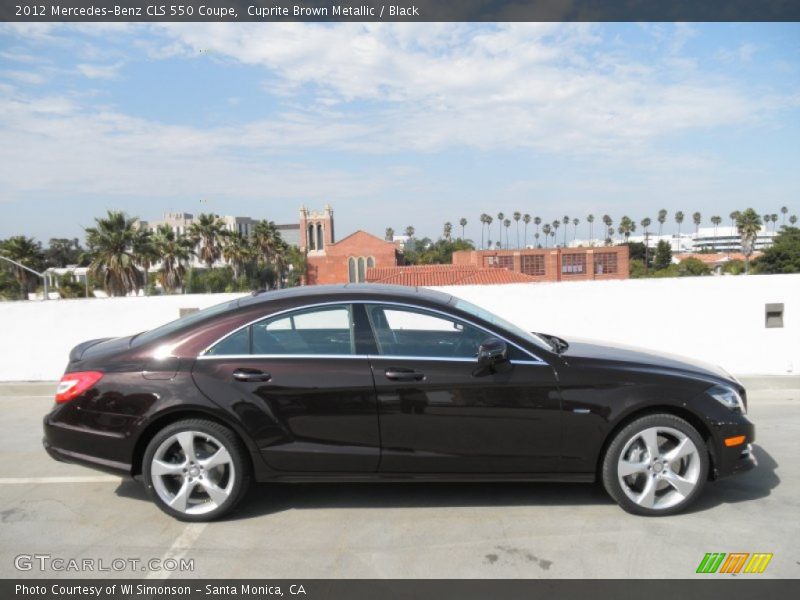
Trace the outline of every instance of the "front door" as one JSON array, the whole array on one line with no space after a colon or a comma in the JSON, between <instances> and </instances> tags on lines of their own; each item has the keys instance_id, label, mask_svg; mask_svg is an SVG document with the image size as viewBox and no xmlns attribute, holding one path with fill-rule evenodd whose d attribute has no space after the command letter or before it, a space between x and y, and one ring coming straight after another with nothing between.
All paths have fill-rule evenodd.
<instances>
[{"instance_id":1,"label":"front door","mask_svg":"<svg viewBox=\"0 0 800 600\"><path fill-rule=\"evenodd\" d=\"M351 304L337 304L299 310L270 317L234 333L197 360L193 372L196 383L207 396L235 412L257 444L267 464L275 470L290 472L373 472L377 469L380 450L376 399L369 360L356 354Z\"/></svg>"},{"instance_id":2,"label":"front door","mask_svg":"<svg viewBox=\"0 0 800 600\"><path fill-rule=\"evenodd\" d=\"M471 473L475 474L520 473L544 473L556 470L560 449L560 397L554 372L550 365L509 344L510 369L502 373L476 374L476 353L480 343L494 333L438 312L391 304L369 304L365 306L377 345L377 353L370 356L377 391L382 449L380 471L388 473Z\"/></svg>"}]
</instances>

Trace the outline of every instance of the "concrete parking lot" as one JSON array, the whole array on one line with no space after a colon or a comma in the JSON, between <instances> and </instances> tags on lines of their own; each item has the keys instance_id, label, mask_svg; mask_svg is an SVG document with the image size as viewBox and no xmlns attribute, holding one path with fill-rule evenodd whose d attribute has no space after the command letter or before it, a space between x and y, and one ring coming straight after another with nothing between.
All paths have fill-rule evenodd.
<instances>
[{"instance_id":1,"label":"concrete parking lot","mask_svg":"<svg viewBox=\"0 0 800 600\"><path fill-rule=\"evenodd\" d=\"M53 385L32 384L0 385L0 457L0 577L87 577L92 573L16 570L17 555L49 555L54 558L100 559L108 566L114 558L147 560L168 557L194 559L194 572L139 571L103 572L102 577L389 578L393 577L452 578L695 577L695 569L706 552L771 552L775 555L762 577L800 577L800 391L793 385L773 385L765 379L750 390L750 414L757 426L757 470L709 485L690 513L664 518L642 518L629 515L613 504L598 484L380 484L258 485L231 519L209 524L187 524L172 520L148 501L140 484L51 460L41 448L41 417L51 407Z\"/></svg>"}]
</instances>

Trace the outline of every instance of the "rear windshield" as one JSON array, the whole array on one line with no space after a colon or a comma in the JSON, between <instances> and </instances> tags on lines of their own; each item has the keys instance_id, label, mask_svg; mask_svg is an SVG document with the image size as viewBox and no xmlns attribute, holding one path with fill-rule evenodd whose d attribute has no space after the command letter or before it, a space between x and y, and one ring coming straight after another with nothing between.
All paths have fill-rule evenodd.
<instances>
[{"instance_id":1,"label":"rear windshield","mask_svg":"<svg viewBox=\"0 0 800 600\"><path fill-rule=\"evenodd\" d=\"M155 341L176 331L183 328L238 307L238 300L234 300L212 306L187 315L158 327L148 331L139 334L134 337L131 343L131 347L135 347Z\"/></svg>"}]
</instances>

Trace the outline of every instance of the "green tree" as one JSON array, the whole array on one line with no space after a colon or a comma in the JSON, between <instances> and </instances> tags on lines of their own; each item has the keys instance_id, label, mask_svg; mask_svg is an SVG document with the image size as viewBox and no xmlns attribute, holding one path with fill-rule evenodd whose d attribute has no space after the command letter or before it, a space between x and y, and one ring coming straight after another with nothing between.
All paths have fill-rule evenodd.
<instances>
[{"instance_id":1,"label":"green tree","mask_svg":"<svg viewBox=\"0 0 800 600\"><path fill-rule=\"evenodd\" d=\"M522 217L521 213L519 211L515 211L513 214L513 220L515 221L516 225L516 248L519 248L519 241L520 243L519 234L519 223Z\"/></svg>"},{"instance_id":2,"label":"green tree","mask_svg":"<svg viewBox=\"0 0 800 600\"><path fill-rule=\"evenodd\" d=\"M511 224L511 220L509 219L504 219L503 224L506 230L506 247L508 250L509 246L509 229ZM502 236L501 239L502 241Z\"/></svg>"},{"instance_id":3,"label":"green tree","mask_svg":"<svg viewBox=\"0 0 800 600\"><path fill-rule=\"evenodd\" d=\"M40 243L33 239L25 236L14 236L0 243L0 255L23 265L40 273L44 268L45 257ZM35 289L39 280L36 275L18 266L1 260L3 269L10 271L13 275L17 285L18 299L27 300L29 292Z\"/></svg>"},{"instance_id":4,"label":"green tree","mask_svg":"<svg viewBox=\"0 0 800 600\"><path fill-rule=\"evenodd\" d=\"M786 216L788 212L788 207L786 206L782 206L780 210L782 217L782 226L786 226Z\"/></svg>"},{"instance_id":5,"label":"green tree","mask_svg":"<svg viewBox=\"0 0 800 600\"><path fill-rule=\"evenodd\" d=\"M408 240L412 240L414 239L415 229L413 226L407 226L405 230L405 235L410 239Z\"/></svg>"},{"instance_id":6,"label":"green tree","mask_svg":"<svg viewBox=\"0 0 800 600\"><path fill-rule=\"evenodd\" d=\"M568 226L570 222L570 218L569 217L565 215L562 220L562 221L564 225L564 240L563 244L565 248L567 245L567 238Z\"/></svg>"},{"instance_id":7,"label":"green tree","mask_svg":"<svg viewBox=\"0 0 800 600\"><path fill-rule=\"evenodd\" d=\"M186 271L186 266L194 252L194 242L186 236L177 234L170 225L162 224L158 228L152 238L152 242L161 263L158 275L159 281L166 293L171 293L178 288L182 288Z\"/></svg>"},{"instance_id":8,"label":"green tree","mask_svg":"<svg viewBox=\"0 0 800 600\"><path fill-rule=\"evenodd\" d=\"M527 213L523 216L524 229L523 242L523 247L527 247L527 230L529 225L531 221L531 215Z\"/></svg>"},{"instance_id":9,"label":"green tree","mask_svg":"<svg viewBox=\"0 0 800 600\"><path fill-rule=\"evenodd\" d=\"M741 239L742 251L745 256L745 273L748 274L750 270L750 257L753 253L758 233L761 230L762 220L753 208L749 208L737 215L736 226Z\"/></svg>"},{"instance_id":10,"label":"green tree","mask_svg":"<svg viewBox=\"0 0 800 600\"><path fill-rule=\"evenodd\" d=\"M552 227L551 232L553 236L554 240L554 247L557 247L556 238L558 229L559 229L561 222L557 219L552 222Z\"/></svg>"},{"instance_id":11,"label":"green tree","mask_svg":"<svg viewBox=\"0 0 800 600\"><path fill-rule=\"evenodd\" d=\"M459 220L459 224L462 229L462 234L461 238L464 239L465 237L465 228L468 223L467 219L463 217Z\"/></svg>"},{"instance_id":12,"label":"green tree","mask_svg":"<svg viewBox=\"0 0 800 600\"><path fill-rule=\"evenodd\" d=\"M452 227L453 229L452 223L448 221L444 223L443 230L443 237L449 241L452 235Z\"/></svg>"},{"instance_id":13,"label":"green tree","mask_svg":"<svg viewBox=\"0 0 800 600\"><path fill-rule=\"evenodd\" d=\"M549 234L551 233L551 229L552 229L550 224L545 224L542 228L542 233L544 234L545 244L545 248L549 247L548 246L549 238Z\"/></svg>"},{"instance_id":14,"label":"green tree","mask_svg":"<svg viewBox=\"0 0 800 600\"><path fill-rule=\"evenodd\" d=\"M595 218L593 214L589 214L587 217L587 221L589 225L590 233L590 245L592 246L594 245L593 230L593 224L595 220Z\"/></svg>"},{"instance_id":15,"label":"green tree","mask_svg":"<svg viewBox=\"0 0 800 600\"><path fill-rule=\"evenodd\" d=\"M678 269L679 276L696 276L709 275L710 271L709 267L699 259L693 257L689 257L679 262Z\"/></svg>"},{"instance_id":16,"label":"green tree","mask_svg":"<svg viewBox=\"0 0 800 600\"><path fill-rule=\"evenodd\" d=\"M627 216L623 216L620 222L619 228L618 230L620 234L624 236L625 242L627 243L632 232L634 232L636 228L635 224L631 218Z\"/></svg>"},{"instance_id":17,"label":"green tree","mask_svg":"<svg viewBox=\"0 0 800 600\"><path fill-rule=\"evenodd\" d=\"M223 221L217 216L212 214L200 214L195 222L193 222L189 229L189 235L199 247L198 256L206 265L208 269L212 268L215 262L221 258L224 238L228 233L225 229Z\"/></svg>"},{"instance_id":18,"label":"green tree","mask_svg":"<svg viewBox=\"0 0 800 600\"><path fill-rule=\"evenodd\" d=\"M714 243L716 244L717 233L718 227L721 223L722 222L722 218L720 216L716 215L712 216L710 220L714 227L714 235L715 241Z\"/></svg>"},{"instance_id":19,"label":"green tree","mask_svg":"<svg viewBox=\"0 0 800 600\"><path fill-rule=\"evenodd\" d=\"M394 229L390 227L387 227L385 231L385 240L388 241L393 241L393 240L395 233Z\"/></svg>"},{"instance_id":20,"label":"green tree","mask_svg":"<svg viewBox=\"0 0 800 600\"><path fill-rule=\"evenodd\" d=\"M792 226L793 226L797 223L798 219L796 215L792 215L789 217L789 221Z\"/></svg>"},{"instance_id":21,"label":"green tree","mask_svg":"<svg viewBox=\"0 0 800 600\"><path fill-rule=\"evenodd\" d=\"M101 279L104 288L110 296L123 296L133 292L138 293L145 281L143 274L137 267L138 262L134 249L139 231L138 219L129 217L123 211L107 211L107 218L95 218L95 226L86 228L87 256L89 260L89 270L92 275Z\"/></svg>"},{"instance_id":22,"label":"green tree","mask_svg":"<svg viewBox=\"0 0 800 600\"><path fill-rule=\"evenodd\" d=\"M581 219L575 218L571 221L574 227L573 238L573 243L577 237L577 229Z\"/></svg>"},{"instance_id":23,"label":"green tree","mask_svg":"<svg viewBox=\"0 0 800 600\"><path fill-rule=\"evenodd\" d=\"M158 261L159 257L153 242L152 236L152 232L137 225L137 229L134 237L133 248L133 252L137 266L141 267L145 282L144 291L147 296L149 292L149 287L150 275L149 275L152 265Z\"/></svg>"},{"instance_id":24,"label":"green tree","mask_svg":"<svg viewBox=\"0 0 800 600\"><path fill-rule=\"evenodd\" d=\"M70 265L78 265L80 257L84 251L78 239L56 238L51 238L44 253L46 261L48 267L64 268Z\"/></svg>"},{"instance_id":25,"label":"green tree","mask_svg":"<svg viewBox=\"0 0 800 600\"><path fill-rule=\"evenodd\" d=\"M759 273L773 274L780 273L800 273L800 229L792 226L784 226L781 231L773 240L773 244L764 250L763 254L755 261Z\"/></svg>"},{"instance_id":26,"label":"green tree","mask_svg":"<svg viewBox=\"0 0 800 600\"><path fill-rule=\"evenodd\" d=\"M659 240L656 249L655 258L654 256L653 266L655 270L660 270L668 268L672 263L672 253L670 244L665 240Z\"/></svg>"},{"instance_id":27,"label":"green tree","mask_svg":"<svg viewBox=\"0 0 800 600\"><path fill-rule=\"evenodd\" d=\"M498 236L501 241L502 239L502 230L503 222L505 218L505 216L503 212L499 212L497 216L498 224Z\"/></svg>"}]
</instances>

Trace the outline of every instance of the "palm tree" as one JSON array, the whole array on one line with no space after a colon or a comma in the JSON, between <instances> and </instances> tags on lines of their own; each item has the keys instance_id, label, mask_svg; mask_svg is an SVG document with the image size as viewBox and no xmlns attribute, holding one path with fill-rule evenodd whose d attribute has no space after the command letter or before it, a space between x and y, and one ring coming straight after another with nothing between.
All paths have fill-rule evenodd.
<instances>
[{"instance_id":1,"label":"palm tree","mask_svg":"<svg viewBox=\"0 0 800 600\"><path fill-rule=\"evenodd\" d=\"M544 232L545 238L545 248L549 247L548 246L548 243L549 235L551 231L551 227L549 224L545 224L542 229L543 234ZM538 232L536 235L538 236Z\"/></svg>"},{"instance_id":2,"label":"palm tree","mask_svg":"<svg viewBox=\"0 0 800 600\"><path fill-rule=\"evenodd\" d=\"M732 228L733 229L735 228L735 224L738 218L739 218L740 212L736 210L735 210L730 213L729 217L731 218ZM730 255L730 251L728 251L727 253L728 257Z\"/></svg>"},{"instance_id":3,"label":"palm tree","mask_svg":"<svg viewBox=\"0 0 800 600\"><path fill-rule=\"evenodd\" d=\"M677 211L675 214L675 220L678 226L678 238L680 238L681 225L684 219L684 213L681 211Z\"/></svg>"},{"instance_id":4,"label":"palm tree","mask_svg":"<svg viewBox=\"0 0 800 600\"><path fill-rule=\"evenodd\" d=\"M405 230L405 234L409 239L413 239L415 232L415 228L412 226L407 226Z\"/></svg>"},{"instance_id":5,"label":"palm tree","mask_svg":"<svg viewBox=\"0 0 800 600\"><path fill-rule=\"evenodd\" d=\"M615 231L614 230L613 226L609 226L611 227L608 227L607 232L608 237L606 239L606 245L609 246L613 244L613 236Z\"/></svg>"},{"instance_id":6,"label":"palm tree","mask_svg":"<svg viewBox=\"0 0 800 600\"><path fill-rule=\"evenodd\" d=\"M198 257L205 263L208 269L211 269L214 263L219 260L221 256L224 236L228 233L225 229L223 221L215 214L199 214L197 221L193 222L189 229L189 235L199 247Z\"/></svg>"},{"instance_id":7,"label":"palm tree","mask_svg":"<svg viewBox=\"0 0 800 600\"><path fill-rule=\"evenodd\" d=\"M133 251L138 266L142 268L144 279L144 291L146 296L148 292L149 274L151 266L158 261L159 257L152 240L152 231L139 227L134 238Z\"/></svg>"},{"instance_id":8,"label":"palm tree","mask_svg":"<svg viewBox=\"0 0 800 600\"><path fill-rule=\"evenodd\" d=\"M445 239L449 241L451 237L452 233L452 223L448 221L444 223L443 230L443 235Z\"/></svg>"},{"instance_id":9,"label":"palm tree","mask_svg":"<svg viewBox=\"0 0 800 600\"><path fill-rule=\"evenodd\" d=\"M786 216L788 212L788 207L786 206L782 206L780 210L782 217L782 226L785 226Z\"/></svg>"},{"instance_id":10,"label":"palm tree","mask_svg":"<svg viewBox=\"0 0 800 600\"><path fill-rule=\"evenodd\" d=\"M649 236L648 229L652 222L649 217L646 217L641 220L640 225L642 226L644 234L645 257L644 263L647 271L648 265L648 258L649 240Z\"/></svg>"},{"instance_id":11,"label":"palm tree","mask_svg":"<svg viewBox=\"0 0 800 600\"><path fill-rule=\"evenodd\" d=\"M570 219L566 214L563 218L564 230L564 242L563 246L566 247L567 243L566 242L568 226L569 222L570 224Z\"/></svg>"},{"instance_id":12,"label":"palm tree","mask_svg":"<svg viewBox=\"0 0 800 600\"><path fill-rule=\"evenodd\" d=\"M764 214L763 217L763 223L765 227L765 229L768 229L769 224L771 220L771 218L769 214Z\"/></svg>"},{"instance_id":13,"label":"palm tree","mask_svg":"<svg viewBox=\"0 0 800 600\"><path fill-rule=\"evenodd\" d=\"M750 266L750 257L754 251L754 247L758 234L761 229L762 222L760 217L752 208L748 208L743 212L738 214L736 222L737 231L741 237L742 250L746 260L745 273L748 274Z\"/></svg>"},{"instance_id":14,"label":"palm tree","mask_svg":"<svg viewBox=\"0 0 800 600\"><path fill-rule=\"evenodd\" d=\"M233 232L227 236L222 252L222 258L232 266L234 279L238 280L245 264L254 258L254 253L248 238L242 235L238 232Z\"/></svg>"},{"instance_id":15,"label":"palm tree","mask_svg":"<svg viewBox=\"0 0 800 600\"><path fill-rule=\"evenodd\" d=\"M106 218L96 218L94 227L86 228L87 255L90 260L89 271L93 276L102 276L104 288L110 296L123 296L133 291L138 292L143 282L143 275L136 267L137 261L134 251L138 228L137 219L129 217L123 212L108 210Z\"/></svg>"},{"instance_id":16,"label":"palm tree","mask_svg":"<svg viewBox=\"0 0 800 600\"><path fill-rule=\"evenodd\" d=\"M797 223L798 219L796 215L791 215L789 218L790 225L794 226Z\"/></svg>"},{"instance_id":17,"label":"palm tree","mask_svg":"<svg viewBox=\"0 0 800 600\"><path fill-rule=\"evenodd\" d=\"M561 222L557 219L552 222L552 231L554 239L554 242L557 233L558 227L559 229ZM558 245L554 243L554 248Z\"/></svg>"},{"instance_id":18,"label":"palm tree","mask_svg":"<svg viewBox=\"0 0 800 600\"><path fill-rule=\"evenodd\" d=\"M624 236L625 243L628 243L630 234L636 230L636 226L632 219L627 216L623 216L620 222L619 229L619 233Z\"/></svg>"},{"instance_id":19,"label":"palm tree","mask_svg":"<svg viewBox=\"0 0 800 600\"><path fill-rule=\"evenodd\" d=\"M43 267L44 255L40 243L31 238L23 236L14 236L0 243L0 255L38 271ZM34 282L35 275L16 265L11 265L10 267L19 286L20 300L27 300L29 290ZM0 264L7 265L3 260Z\"/></svg>"},{"instance_id":20,"label":"palm tree","mask_svg":"<svg viewBox=\"0 0 800 600\"><path fill-rule=\"evenodd\" d=\"M519 222L522 216L520 212L516 210L513 214L513 218L516 223L516 247L519 248Z\"/></svg>"},{"instance_id":21,"label":"palm tree","mask_svg":"<svg viewBox=\"0 0 800 600\"><path fill-rule=\"evenodd\" d=\"M587 222L589 223L590 235L590 245L594 247L593 230L593 225L595 218L593 214L589 214L587 217Z\"/></svg>"},{"instance_id":22,"label":"palm tree","mask_svg":"<svg viewBox=\"0 0 800 600\"><path fill-rule=\"evenodd\" d=\"M613 232L614 234L613 225L613 221L609 215L605 214L602 218L602 220L607 229L608 233L608 237L606 239L606 245L610 245L613 240Z\"/></svg>"},{"instance_id":23,"label":"palm tree","mask_svg":"<svg viewBox=\"0 0 800 600\"><path fill-rule=\"evenodd\" d=\"M511 224L511 220L507 219L504 219L503 224L503 225L506 229L506 249L510 248L509 247L509 229ZM502 241L502 236L501 239Z\"/></svg>"},{"instance_id":24,"label":"palm tree","mask_svg":"<svg viewBox=\"0 0 800 600\"><path fill-rule=\"evenodd\" d=\"M277 269L280 265L282 261L281 250L282 252L282 239L275 223L267 220L261 220L253 227L252 234L252 247L254 252L265 265L270 265Z\"/></svg>"},{"instance_id":25,"label":"palm tree","mask_svg":"<svg viewBox=\"0 0 800 600\"><path fill-rule=\"evenodd\" d=\"M535 216L533 220L534 223L536 227L536 232L538 235L541 222L542 224L542 220L539 216Z\"/></svg>"},{"instance_id":26,"label":"palm tree","mask_svg":"<svg viewBox=\"0 0 800 600\"><path fill-rule=\"evenodd\" d=\"M531 221L531 215L527 213L523 215L524 230L523 247L527 247L527 230L528 226Z\"/></svg>"},{"instance_id":27,"label":"palm tree","mask_svg":"<svg viewBox=\"0 0 800 600\"><path fill-rule=\"evenodd\" d=\"M580 222L579 218L574 218L573 221L574 229L573 242L574 242L577 236L577 228Z\"/></svg>"},{"instance_id":28,"label":"palm tree","mask_svg":"<svg viewBox=\"0 0 800 600\"><path fill-rule=\"evenodd\" d=\"M663 226L667 219L668 213L666 209L660 209L658 212L657 220L659 224L659 238L662 234Z\"/></svg>"},{"instance_id":29,"label":"palm tree","mask_svg":"<svg viewBox=\"0 0 800 600\"><path fill-rule=\"evenodd\" d=\"M186 271L185 265L194 253L194 245L191 239L176 233L169 225L163 224L158 227L152 239L152 243L161 262L161 267L159 271L159 281L166 292L171 293L178 288L183 288L183 282Z\"/></svg>"},{"instance_id":30,"label":"palm tree","mask_svg":"<svg viewBox=\"0 0 800 600\"><path fill-rule=\"evenodd\" d=\"M699 233L699 227L701 223L702 217L700 212L697 212L693 213L693 220L695 227L695 235L696 237Z\"/></svg>"},{"instance_id":31,"label":"palm tree","mask_svg":"<svg viewBox=\"0 0 800 600\"><path fill-rule=\"evenodd\" d=\"M498 227L499 239L502 240L502 227L505 216L503 212L499 212L497 216L498 222Z\"/></svg>"},{"instance_id":32,"label":"palm tree","mask_svg":"<svg viewBox=\"0 0 800 600\"><path fill-rule=\"evenodd\" d=\"M777 214L773 213L772 215L771 213L771 220L773 224L773 232L777 231L776 230L776 225L778 218Z\"/></svg>"},{"instance_id":33,"label":"palm tree","mask_svg":"<svg viewBox=\"0 0 800 600\"><path fill-rule=\"evenodd\" d=\"M539 240L540 234L541 233L537 232L534 234L535 242L534 246L538 248L539 246Z\"/></svg>"},{"instance_id":34,"label":"palm tree","mask_svg":"<svg viewBox=\"0 0 800 600\"><path fill-rule=\"evenodd\" d=\"M461 226L462 230L462 234L461 238L465 240L465 228L468 223L467 219L463 217L462 217L459 222L460 227Z\"/></svg>"},{"instance_id":35,"label":"palm tree","mask_svg":"<svg viewBox=\"0 0 800 600\"><path fill-rule=\"evenodd\" d=\"M394 229L390 227L387 227L385 231L385 240L388 241L393 241L393 240L395 233Z\"/></svg>"},{"instance_id":36,"label":"palm tree","mask_svg":"<svg viewBox=\"0 0 800 600\"><path fill-rule=\"evenodd\" d=\"M722 221L721 217L717 215L713 215L710 220L714 227L714 244L716 244L717 240L716 241L717 235L717 230Z\"/></svg>"},{"instance_id":37,"label":"palm tree","mask_svg":"<svg viewBox=\"0 0 800 600\"><path fill-rule=\"evenodd\" d=\"M490 228L493 221L493 217L487 213L486 218L487 234L487 238L489 238L491 234ZM491 242L490 240L488 246L490 250L491 248Z\"/></svg>"}]
</instances>

